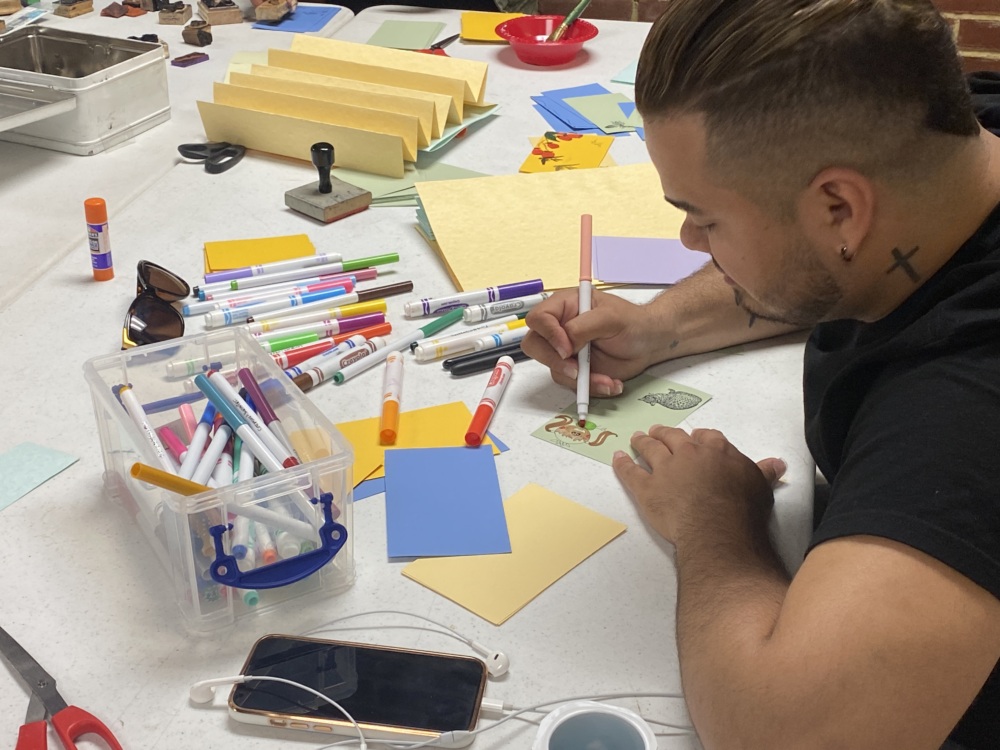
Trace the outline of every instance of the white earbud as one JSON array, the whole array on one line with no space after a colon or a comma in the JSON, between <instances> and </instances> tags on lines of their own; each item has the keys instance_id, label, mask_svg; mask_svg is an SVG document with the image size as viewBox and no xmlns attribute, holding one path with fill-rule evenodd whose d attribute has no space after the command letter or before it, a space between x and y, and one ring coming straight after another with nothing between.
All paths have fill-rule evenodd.
<instances>
[{"instance_id":1,"label":"white earbud","mask_svg":"<svg viewBox=\"0 0 1000 750\"><path fill-rule=\"evenodd\" d=\"M475 641L469 640L467 642L472 650L484 657L489 675L493 677L500 677L508 672L510 665L509 659L506 654L500 651L495 651Z\"/></svg>"},{"instance_id":2,"label":"white earbud","mask_svg":"<svg viewBox=\"0 0 1000 750\"><path fill-rule=\"evenodd\" d=\"M204 704L212 702L214 695L214 688L219 685L240 684L245 682L245 675L236 675L227 677L217 678L202 681L192 684L189 690L189 700L193 703L200 704Z\"/></svg>"}]
</instances>

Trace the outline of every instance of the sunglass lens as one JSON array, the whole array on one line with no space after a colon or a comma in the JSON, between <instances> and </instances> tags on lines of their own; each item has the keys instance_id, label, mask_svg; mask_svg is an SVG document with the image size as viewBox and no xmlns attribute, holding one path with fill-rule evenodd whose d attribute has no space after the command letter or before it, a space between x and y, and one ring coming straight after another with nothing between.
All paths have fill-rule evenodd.
<instances>
[{"instance_id":1,"label":"sunglass lens","mask_svg":"<svg viewBox=\"0 0 1000 750\"><path fill-rule=\"evenodd\" d=\"M156 264L146 261L141 261L138 266L138 273L147 286L152 289L160 298L171 302L180 300L190 295L191 291L188 283L175 274Z\"/></svg>"},{"instance_id":2,"label":"sunglass lens","mask_svg":"<svg viewBox=\"0 0 1000 750\"><path fill-rule=\"evenodd\" d=\"M184 320L180 313L170 305L156 297L144 295L137 298L130 307L126 315L123 333L123 343L127 347L159 342L183 336L184 330Z\"/></svg>"}]
</instances>

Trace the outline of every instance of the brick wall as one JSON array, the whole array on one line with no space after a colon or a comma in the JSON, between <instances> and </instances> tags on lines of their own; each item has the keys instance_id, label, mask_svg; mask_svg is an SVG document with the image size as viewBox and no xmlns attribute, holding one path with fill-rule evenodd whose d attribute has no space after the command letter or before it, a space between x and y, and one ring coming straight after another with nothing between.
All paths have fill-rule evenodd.
<instances>
[{"instance_id":1,"label":"brick wall","mask_svg":"<svg viewBox=\"0 0 1000 750\"><path fill-rule=\"evenodd\" d=\"M1000 0L934 0L935 4L942 13L953 25L966 70L985 70L1000 71Z\"/></svg>"}]
</instances>

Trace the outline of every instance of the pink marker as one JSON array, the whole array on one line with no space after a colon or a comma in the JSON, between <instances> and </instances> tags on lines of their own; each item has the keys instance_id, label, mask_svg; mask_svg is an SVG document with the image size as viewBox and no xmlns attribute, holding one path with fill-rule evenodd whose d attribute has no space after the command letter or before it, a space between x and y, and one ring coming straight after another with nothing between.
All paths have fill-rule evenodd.
<instances>
[{"instance_id":1,"label":"pink marker","mask_svg":"<svg viewBox=\"0 0 1000 750\"><path fill-rule=\"evenodd\" d=\"M198 420L190 404L181 404L178 408L186 439L189 445L193 439L195 431L197 427Z\"/></svg>"},{"instance_id":2,"label":"pink marker","mask_svg":"<svg viewBox=\"0 0 1000 750\"><path fill-rule=\"evenodd\" d=\"M188 451L188 448L170 427L165 425L161 427L157 428L157 433L167 449L172 454L179 465L183 463Z\"/></svg>"}]
</instances>

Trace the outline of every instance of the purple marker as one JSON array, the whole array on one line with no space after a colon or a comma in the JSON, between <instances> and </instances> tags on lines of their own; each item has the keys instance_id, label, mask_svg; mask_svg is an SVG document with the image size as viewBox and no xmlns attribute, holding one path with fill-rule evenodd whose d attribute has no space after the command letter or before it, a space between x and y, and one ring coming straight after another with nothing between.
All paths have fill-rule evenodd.
<instances>
[{"instance_id":1,"label":"purple marker","mask_svg":"<svg viewBox=\"0 0 1000 750\"><path fill-rule=\"evenodd\" d=\"M245 267L215 272L205 273L204 280L206 284L262 275L329 263L342 261L342 255L338 253L317 253L317 254L293 259L253 265Z\"/></svg>"},{"instance_id":2,"label":"purple marker","mask_svg":"<svg viewBox=\"0 0 1000 750\"><path fill-rule=\"evenodd\" d=\"M502 300L537 294L543 290L543 283L541 279L532 280L501 285L477 291L459 293L451 296L435 298L429 298L408 302L403 306L406 317L424 317L444 313L457 308L462 308L477 304L486 304Z\"/></svg>"},{"instance_id":3,"label":"purple marker","mask_svg":"<svg viewBox=\"0 0 1000 750\"><path fill-rule=\"evenodd\" d=\"M320 338L325 338L385 322L385 315L380 312L376 312L341 318L332 318L266 332L262 332L254 335L259 341L272 341L290 336L295 336L303 334L315 334Z\"/></svg>"}]
</instances>

